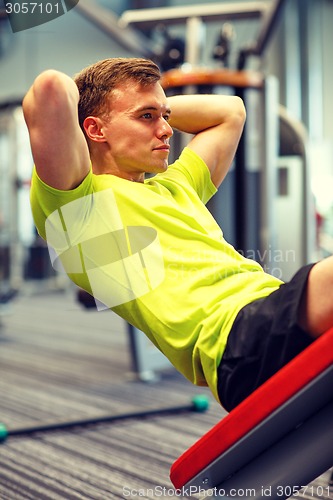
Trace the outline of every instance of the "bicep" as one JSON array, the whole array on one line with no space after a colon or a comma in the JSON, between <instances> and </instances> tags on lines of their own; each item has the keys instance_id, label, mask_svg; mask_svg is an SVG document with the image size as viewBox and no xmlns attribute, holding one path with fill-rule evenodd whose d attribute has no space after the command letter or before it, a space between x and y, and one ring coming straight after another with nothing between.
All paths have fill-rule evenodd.
<instances>
[{"instance_id":1,"label":"bicep","mask_svg":"<svg viewBox=\"0 0 333 500\"><path fill-rule=\"evenodd\" d=\"M32 152L38 175L45 183L55 188L65 190L75 188L89 172L90 162L88 147L86 141L78 123L77 110L78 95L75 84L70 78L56 72L49 71L38 77L23 102L23 109L29 132Z\"/></svg>"}]
</instances>

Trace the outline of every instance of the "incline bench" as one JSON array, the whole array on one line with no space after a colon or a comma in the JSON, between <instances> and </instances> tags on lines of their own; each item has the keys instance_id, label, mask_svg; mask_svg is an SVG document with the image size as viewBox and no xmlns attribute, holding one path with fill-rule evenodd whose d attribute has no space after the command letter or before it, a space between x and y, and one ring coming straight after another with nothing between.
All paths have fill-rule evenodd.
<instances>
[{"instance_id":1,"label":"incline bench","mask_svg":"<svg viewBox=\"0 0 333 500\"><path fill-rule=\"evenodd\" d=\"M171 480L177 490L183 491L184 497L198 493L204 494L204 490L210 490L210 498L222 499L267 498L280 500L297 494L298 490L328 470L333 464L333 327L273 376L233 410L172 464L170 475ZM317 495L324 499L330 497L328 484Z\"/></svg>"}]
</instances>

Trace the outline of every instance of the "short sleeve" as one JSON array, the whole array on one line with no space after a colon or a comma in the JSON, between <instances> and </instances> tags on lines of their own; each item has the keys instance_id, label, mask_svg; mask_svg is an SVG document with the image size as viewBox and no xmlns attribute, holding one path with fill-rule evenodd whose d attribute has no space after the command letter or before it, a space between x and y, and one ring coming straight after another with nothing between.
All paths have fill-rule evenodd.
<instances>
[{"instance_id":1,"label":"short sleeve","mask_svg":"<svg viewBox=\"0 0 333 500\"><path fill-rule=\"evenodd\" d=\"M88 174L81 183L81 184L74 189L65 191L56 189L48 185L40 179L35 168L33 169L30 196L30 201L33 217L37 230L41 237L45 239L45 222L48 216L56 210L68 203L72 201L85 196L91 193L93 189L92 169Z\"/></svg>"},{"instance_id":2,"label":"short sleeve","mask_svg":"<svg viewBox=\"0 0 333 500\"><path fill-rule=\"evenodd\" d=\"M217 189L211 179L210 172L204 161L193 151L187 147L185 147L178 160L169 167L168 173L170 176L174 172L181 173L182 175L197 193L202 202L206 204L209 200L217 191Z\"/></svg>"}]
</instances>

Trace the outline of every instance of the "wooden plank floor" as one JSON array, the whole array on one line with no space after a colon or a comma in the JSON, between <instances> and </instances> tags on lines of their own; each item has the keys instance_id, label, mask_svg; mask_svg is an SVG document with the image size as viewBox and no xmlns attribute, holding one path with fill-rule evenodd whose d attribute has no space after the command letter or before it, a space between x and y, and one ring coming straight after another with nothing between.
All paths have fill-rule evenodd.
<instances>
[{"instance_id":1,"label":"wooden plank floor","mask_svg":"<svg viewBox=\"0 0 333 500\"><path fill-rule=\"evenodd\" d=\"M133 377L127 332L124 322L109 311L84 310L76 303L73 290L51 291L41 289L40 293L24 290L12 305L10 313L0 318L0 419L9 429L52 420L77 419L186 404L197 394L209 394L206 390L194 387L173 370L162 373L159 383L142 383ZM170 466L179 455L226 414L211 397L211 405L206 413L183 413L126 420L67 430L61 430L25 436L10 436L0 447L0 500L75 500L80 499L105 500L123 498L142 498L154 500L159 498L181 498L173 490L169 477ZM306 499L333 497L333 491L327 489L329 471L312 483L314 487L298 497ZM196 495L182 498L204 498Z\"/></svg>"}]
</instances>

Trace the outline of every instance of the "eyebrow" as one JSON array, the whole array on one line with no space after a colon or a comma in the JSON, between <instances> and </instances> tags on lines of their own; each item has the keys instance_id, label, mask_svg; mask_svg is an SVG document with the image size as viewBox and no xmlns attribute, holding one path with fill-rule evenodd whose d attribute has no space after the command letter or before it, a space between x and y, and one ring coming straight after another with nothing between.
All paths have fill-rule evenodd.
<instances>
[{"instance_id":1,"label":"eyebrow","mask_svg":"<svg viewBox=\"0 0 333 500\"><path fill-rule=\"evenodd\" d=\"M154 106L143 106L134 110L136 112L153 111L159 111L160 108L158 108ZM171 109L168 107L166 107L164 112L170 115L171 113Z\"/></svg>"}]
</instances>

